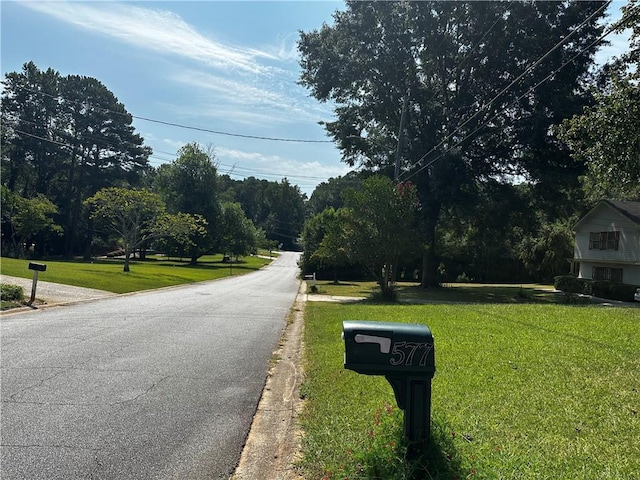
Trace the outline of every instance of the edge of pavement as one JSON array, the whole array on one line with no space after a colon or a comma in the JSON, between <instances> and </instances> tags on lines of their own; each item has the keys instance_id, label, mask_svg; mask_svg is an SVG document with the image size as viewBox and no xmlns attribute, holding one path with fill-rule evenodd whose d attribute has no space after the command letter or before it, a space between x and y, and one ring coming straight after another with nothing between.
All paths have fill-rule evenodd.
<instances>
[{"instance_id":1,"label":"edge of pavement","mask_svg":"<svg viewBox=\"0 0 640 480\"><path fill-rule=\"evenodd\" d=\"M252 480L260 478L271 480L304 480L295 464L300 457L303 433L298 423L298 418L303 405L299 390L303 375L301 364L303 348L304 306L306 299L306 283L302 281L288 321L277 349L274 353L275 360L268 372L266 383L238 464L229 480Z\"/></svg>"}]
</instances>

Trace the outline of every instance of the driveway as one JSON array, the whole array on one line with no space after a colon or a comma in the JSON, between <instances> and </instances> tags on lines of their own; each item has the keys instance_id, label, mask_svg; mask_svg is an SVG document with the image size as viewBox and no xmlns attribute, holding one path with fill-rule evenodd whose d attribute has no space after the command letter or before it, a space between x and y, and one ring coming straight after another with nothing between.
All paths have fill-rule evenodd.
<instances>
[{"instance_id":1,"label":"driveway","mask_svg":"<svg viewBox=\"0 0 640 480\"><path fill-rule=\"evenodd\" d=\"M43 301L48 304L56 304L89 300L111 297L117 295L111 292L100 290L66 285L48 282L38 281L36 291L36 298ZM32 287L32 279L2 275L0 275L0 282L21 286L24 290L26 296L30 298Z\"/></svg>"}]
</instances>

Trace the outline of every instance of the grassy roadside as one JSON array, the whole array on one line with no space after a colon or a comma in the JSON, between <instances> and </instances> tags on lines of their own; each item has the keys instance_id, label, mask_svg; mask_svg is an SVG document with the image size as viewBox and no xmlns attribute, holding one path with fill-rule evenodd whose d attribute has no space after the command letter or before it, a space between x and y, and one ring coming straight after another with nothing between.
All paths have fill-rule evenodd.
<instances>
[{"instance_id":1,"label":"grassy roadside","mask_svg":"<svg viewBox=\"0 0 640 480\"><path fill-rule=\"evenodd\" d=\"M246 273L256 270L271 262L268 258L254 257L243 258L242 262L230 264L222 262L222 255L202 257L196 265L190 265L188 261L154 258L144 261L132 260L130 273L123 273L123 260L115 259L98 260L91 262L65 261L44 261L48 270L39 273L38 280L104 290L116 293L123 293L216 279L228 276ZM31 279L33 272L27 269L29 261L3 257L0 262L0 274Z\"/></svg>"},{"instance_id":2,"label":"grassy roadside","mask_svg":"<svg viewBox=\"0 0 640 480\"><path fill-rule=\"evenodd\" d=\"M640 310L633 308L612 308L542 304L390 305L352 304L325 304L307 303L305 319L306 373L302 393L307 401L302 419L305 432L303 468L307 479L329 479L492 478L499 479L637 479L640 468L640 336ZM433 380L432 407L432 443L424 456L413 465L404 460L402 413L395 405L394 392L383 377L358 375L343 368L342 321L349 319L392 321L428 324L435 336L437 372Z\"/></svg>"}]
</instances>

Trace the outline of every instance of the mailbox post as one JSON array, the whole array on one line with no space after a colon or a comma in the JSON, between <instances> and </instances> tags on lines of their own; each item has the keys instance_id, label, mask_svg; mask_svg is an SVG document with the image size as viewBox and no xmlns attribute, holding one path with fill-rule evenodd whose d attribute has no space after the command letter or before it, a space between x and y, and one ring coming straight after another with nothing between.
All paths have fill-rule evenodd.
<instances>
[{"instance_id":1,"label":"mailbox post","mask_svg":"<svg viewBox=\"0 0 640 480\"><path fill-rule=\"evenodd\" d=\"M392 386L398 407L404 411L404 432L410 448L407 455L415 454L420 445L430 439L431 380L435 372L435 354L433 337L428 326L422 325L382 322L358 321L343 321L343 337L345 344L345 355L344 368L363 374L384 376Z\"/></svg>"},{"instance_id":2,"label":"mailbox post","mask_svg":"<svg viewBox=\"0 0 640 480\"><path fill-rule=\"evenodd\" d=\"M46 264L43 264L30 262L28 266L29 269L34 271L33 276L31 295L30 300L28 303L30 306L35 300L37 283L38 273L40 271L46 271Z\"/></svg>"}]
</instances>

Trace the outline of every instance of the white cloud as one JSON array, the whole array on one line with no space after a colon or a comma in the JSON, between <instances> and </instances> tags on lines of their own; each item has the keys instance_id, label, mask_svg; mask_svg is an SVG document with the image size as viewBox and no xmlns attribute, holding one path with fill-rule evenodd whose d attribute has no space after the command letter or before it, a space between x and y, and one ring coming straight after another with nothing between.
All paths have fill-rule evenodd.
<instances>
[{"instance_id":1,"label":"white cloud","mask_svg":"<svg viewBox=\"0 0 640 480\"><path fill-rule=\"evenodd\" d=\"M215 147L216 158L220 163L221 174L233 171L236 175L263 177L287 177L294 183L303 182L317 184L329 178L344 175L350 170L348 166L344 164L331 165L317 161L302 161L277 155L268 155L258 152L246 151L221 147Z\"/></svg>"},{"instance_id":2,"label":"white cloud","mask_svg":"<svg viewBox=\"0 0 640 480\"><path fill-rule=\"evenodd\" d=\"M83 29L112 38L141 49L155 52L170 59L171 68L161 73L185 88L171 101L155 101L163 104L173 113L189 122L189 118L199 119L206 117L224 121L224 125L251 126L256 133L266 125L312 124L331 118L330 107L311 99L303 87L296 84L297 70L291 69L290 63L298 58L296 47L297 33L281 34L273 44L262 45L257 48L227 45L206 36L173 12L114 2L38 2L24 2L22 5ZM182 58L196 63L180 62Z\"/></svg>"},{"instance_id":3,"label":"white cloud","mask_svg":"<svg viewBox=\"0 0 640 480\"><path fill-rule=\"evenodd\" d=\"M174 80L178 81L186 85L210 92L227 100L227 102L239 105L249 105L264 104L274 106L281 106L283 102L283 97L277 93L267 88L263 88L244 82L239 82L238 79L228 79L222 76L208 73L196 70L181 70L173 76Z\"/></svg>"},{"instance_id":4,"label":"white cloud","mask_svg":"<svg viewBox=\"0 0 640 480\"><path fill-rule=\"evenodd\" d=\"M186 142L179 140L175 140L167 138L163 138L162 140L163 144L165 144L174 149L175 149L176 152L180 149L186 145Z\"/></svg>"},{"instance_id":5,"label":"white cloud","mask_svg":"<svg viewBox=\"0 0 640 480\"><path fill-rule=\"evenodd\" d=\"M273 56L280 60L289 61L297 61L299 58L299 53L297 47L297 34L290 33L279 37L278 42L276 46L266 46L262 48L266 52L272 52Z\"/></svg>"},{"instance_id":6,"label":"white cloud","mask_svg":"<svg viewBox=\"0 0 640 480\"><path fill-rule=\"evenodd\" d=\"M319 103L304 94L303 89L287 77L255 82L243 82L236 78L229 79L221 75L195 70L182 69L173 75L173 80L198 90L200 99L197 105L186 104L174 107L174 111L180 115L191 114L199 116L203 115L235 122L246 125L308 123L314 123L331 118L332 114L329 105Z\"/></svg>"},{"instance_id":7,"label":"white cloud","mask_svg":"<svg viewBox=\"0 0 640 480\"><path fill-rule=\"evenodd\" d=\"M227 45L216 41L200 33L179 16L170 11L145 8L127 4L111 2L26 2L22 5L74 25L106 36L113 37L132 45L165 54L171 54L189 58L213 67L224 69L232 69L256 74L269 74L271 68L260 63L257 59L278 59L277 53L250 48Z\"/></svg>"}]
</instances>

